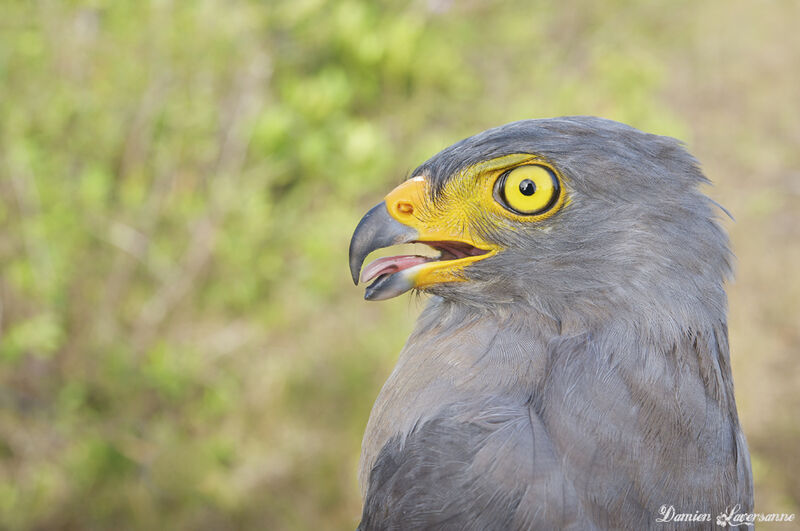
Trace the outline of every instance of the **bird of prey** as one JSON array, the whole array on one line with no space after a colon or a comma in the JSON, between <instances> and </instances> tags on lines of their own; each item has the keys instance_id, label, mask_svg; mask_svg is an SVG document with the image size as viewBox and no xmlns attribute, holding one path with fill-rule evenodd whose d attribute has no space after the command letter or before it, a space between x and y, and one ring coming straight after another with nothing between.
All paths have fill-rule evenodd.
<instances>
[{"instance_id":1,"label":"bird of prey","mask_svg":"<svg viewBox=\"0 0 800 531\"><path fill-rule=\"evenodd\" d=\"M593 116L519 121L482 132L446 148L419 167L360 220L350 243L350 267L354 281L370 282L365 299L384 300L414 289L432 295L374 404L363 441L360 474L364 506L359 529L454 529L458 530L712 528L717 515L738 504L741 512L753 512L753 485L747 445L738 420L729 358L725 280L730 276L732 258L726 234L716 220L717 204L697 189L707 181L695 160L678 141ZM438 251L439 256L403 255L377 259L361 270L365 257L378 248L419 241ZM664 507L693 520L665 520Z\"/></svg>"}]
</instances>

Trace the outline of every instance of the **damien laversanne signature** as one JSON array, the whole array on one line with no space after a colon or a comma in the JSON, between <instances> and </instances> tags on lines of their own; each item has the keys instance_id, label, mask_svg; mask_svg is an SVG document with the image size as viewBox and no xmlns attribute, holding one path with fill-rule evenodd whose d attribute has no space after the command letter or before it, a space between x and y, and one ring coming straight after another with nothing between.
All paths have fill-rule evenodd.
<instances>
[{"instance_id":1,"label":"damien laversanne signature","mask_svg":"<svg viewBox=\"0 0 800 531\"><path fill-rule=\"evenodd\" d=\"M742 513L740 504L730 505L725 511L716 516L716 524L721 527L728 527L751 526L759 522L793 522L795 519L795 513ZM704 522L712 522L712 515L709 513L702 513L698 511L691 513L678 512L673 505L662 505L659 510L660 517L656 518L656 522L662 523L673 522L683 522L687 523Z\"/></svg>"}]
</instances>

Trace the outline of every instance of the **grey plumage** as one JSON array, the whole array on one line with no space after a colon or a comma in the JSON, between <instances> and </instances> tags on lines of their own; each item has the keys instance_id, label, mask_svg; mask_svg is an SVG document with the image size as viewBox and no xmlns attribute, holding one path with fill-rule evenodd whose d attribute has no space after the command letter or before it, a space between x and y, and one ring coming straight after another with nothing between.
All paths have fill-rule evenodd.
<instances>
[{"instance_id":1,"label":"grey plumage","mask_svg":"<svg viewBox=\"0 0 800 531\"><path fill-rule=\"evenodd\" d=\"M661 505L674 505L679 511L718 514L737 502L746 512L754 504L748 449L737 418L727 341L725 281L731 274L731 257L727 237L715 220L715 204L696 188L707 182L695 161L675 139L646 134L617 122L587 117L519 121L466 139L437 154L414 172L431 182L430 202L437 204L445 182L473 163L513 153L533 153L549 161L560 170L569 202L551 218L510 228L501 224L477 223L466 230L500 246L498 255L475 262L465 270L467 281L429 285L430 300L375 404L364 437L360 476L365 502L360 529L643 529L655 527ZM710 529L713 522L695 526Z\"/></svg>"}]
</instances>

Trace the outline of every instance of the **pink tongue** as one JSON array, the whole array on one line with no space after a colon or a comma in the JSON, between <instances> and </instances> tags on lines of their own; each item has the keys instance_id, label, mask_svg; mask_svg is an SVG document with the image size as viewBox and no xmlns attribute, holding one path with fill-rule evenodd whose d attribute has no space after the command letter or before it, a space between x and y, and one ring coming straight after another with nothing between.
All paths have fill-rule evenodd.
<instances>
[{"instance_id":1,"label":"pink tongue","mask_svg":"<svg viewBox=\"0 0 800 531\"><path fill-rule=\"evenodd\" d=\"M363 269L360 281L366 283L383 274L394 273L429 261L429 258L415 255L402 255L398 256L380 258L370 263Z\"/></svg>"}]
</instances>

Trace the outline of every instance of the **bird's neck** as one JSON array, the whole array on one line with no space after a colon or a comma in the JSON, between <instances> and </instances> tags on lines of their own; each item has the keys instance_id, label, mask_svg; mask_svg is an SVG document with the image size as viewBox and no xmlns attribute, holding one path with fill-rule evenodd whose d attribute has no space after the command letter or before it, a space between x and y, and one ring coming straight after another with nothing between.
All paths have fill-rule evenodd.
<instances>
[{"instance_id":1,"label":"bird's neck","mask_svg":"<svg viewBox=\"0 0 800 531\"><path fill-rule=\"evenodd\" d=\"M597 403L624 403L634 393L644 402L657 404L666 396L676 396L687 385L695 386L690 391L703 399L660 410L659 421L669 426L686 425L686 418L701 419L710 400L719 412L730 411L735 416L726 332L724 321L654 327L645 315L619 315L601 325L580 315L548 315L529 306L494 307L490 311L434 298L422 313L390 376L376 401L365 435L361 466L367 468L389 437L405 434L448 408L480 408L482 403L535 404L538 400L553 404L572 400L569 395L580 385L581 403L595 408Z\"/></svg>"}]
</instances>

